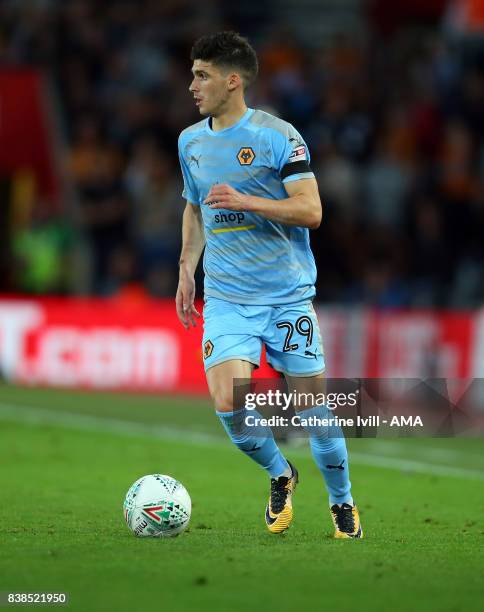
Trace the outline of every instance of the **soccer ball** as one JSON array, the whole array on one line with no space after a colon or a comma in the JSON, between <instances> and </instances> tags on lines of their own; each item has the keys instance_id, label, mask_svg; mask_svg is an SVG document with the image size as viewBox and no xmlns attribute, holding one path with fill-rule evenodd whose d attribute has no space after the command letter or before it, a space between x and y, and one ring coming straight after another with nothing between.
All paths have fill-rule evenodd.
<instances>
[{"instance_id":1,"label":"soccer ball","mask_svg":"<svg viewBox=\"0 0 484 612\"><path fill-rule=\"evenodd\" d=\"M188 525L191 514L191 499L185 487L178 480L166 475L154 474L141 477L128 490L123 506L125 520L130 530L138 537L173 537L184 531Z\"/></svg>"}]
</instances>

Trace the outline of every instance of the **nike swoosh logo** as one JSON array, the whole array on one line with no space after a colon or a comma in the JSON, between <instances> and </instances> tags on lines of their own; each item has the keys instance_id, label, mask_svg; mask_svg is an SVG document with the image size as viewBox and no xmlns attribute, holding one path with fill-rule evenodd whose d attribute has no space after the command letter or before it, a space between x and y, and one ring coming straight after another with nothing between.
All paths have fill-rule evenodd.
<instances>
[{"instance_id":1,"label":"nike swoosh logo","mask_svg":"<svg viewBox=\"0 0 484 612\"><path fill-rule=\"evenodd\" d=\"M265 515L267 524L272 525L277 519L277 517L273 518L270 515L268 506L266 506L266 511Z\"/></svg>"}]
</instances>

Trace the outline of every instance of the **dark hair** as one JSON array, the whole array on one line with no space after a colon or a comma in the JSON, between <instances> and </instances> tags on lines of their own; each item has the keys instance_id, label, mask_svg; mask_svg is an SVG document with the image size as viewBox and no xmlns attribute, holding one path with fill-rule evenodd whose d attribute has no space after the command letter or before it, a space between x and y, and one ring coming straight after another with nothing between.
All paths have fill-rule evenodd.
<instances>
[{"instance_id":1,"label":"dark hair","mask_svg":"<svg viewBox=\"0 0 484 612\"><path fill-rule=\"evenodd\" d=\"M220 68L234 68L239 70L245 86L250 85L256 78L258 71L258 62L256 54L248 40L237 33L233 31L223 31L217 33L203 36L196 41L193 46L191 52L190 57L192 61L197 59L209 62Z\"/></svg>"}]
</instances>

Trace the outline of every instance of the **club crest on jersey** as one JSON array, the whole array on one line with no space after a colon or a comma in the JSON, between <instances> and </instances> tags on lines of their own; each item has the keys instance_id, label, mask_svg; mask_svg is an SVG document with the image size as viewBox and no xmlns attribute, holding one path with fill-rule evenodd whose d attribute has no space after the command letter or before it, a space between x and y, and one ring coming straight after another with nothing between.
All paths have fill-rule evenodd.
<instances>
[{"instance_id":1,"label":"club crest on jersey","mask_svg":"<svg viewBox=\"0 0 484 612\"><path fill-rule=\"evenodd\" d=\"M304 145L300 145L293 149L288 161L292 163L292 162L301 161L306 161L307 159L306 148Z\"/></svg>"},{"instance_id":2,"label":"club crest on jersey","mask_svg":"<svg viewBox=\"0 0 484 612\"><path fill-rule=\"evenodd\" d=\"M242 147L239 151L237 155L238 162L242 165L251 165L256 156L252 148L250 147Z\"/></svg>"},{"instance_id":3,"label":"club crest on jersey","mask_svg":"<svg viewBox=\"0 0 484 612\"><path fill-rule=\"evenodd\" d=\"M211 340L207 340L204 344L203 351L203 358L205 359L209 358L212 354L214 346Z\"/></svg>"}]
</instances>

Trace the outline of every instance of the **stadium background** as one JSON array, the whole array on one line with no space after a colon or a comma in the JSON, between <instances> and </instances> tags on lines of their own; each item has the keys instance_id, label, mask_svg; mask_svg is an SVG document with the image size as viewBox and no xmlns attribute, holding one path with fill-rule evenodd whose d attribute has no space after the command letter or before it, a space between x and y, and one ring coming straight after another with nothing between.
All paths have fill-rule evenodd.
<instances>
[{"instance_id":1,"label":"stadium background","mask_svg":"<svg viewBox=\"0 0 484 612\"><path fill-rule=\"evenodd\" d=\"M1 118L0 129L1 222L0 289L3 295L109 297L110 320L118 329L107 329L90 358L117 372L116 356L126 342L159 363L169 334L179 375L166 378L160 371L155 388L182 388L200 354L197 341L188 340L171 315L171 300L160 306L158 322L167 334L149 339L150 348L121 332L128 324L119 304L132 304L142 323L144 298L171 299L176 291L182 205L176 143L179 131L199 118L187 89L190 79L189 49L197 35L222 28L234 28L250 36L260 54L260 78L249 94L249 104L271 110L295 124L308 142L325 209L323 225L311 235L318 268L317 296L332 376L478 376L484 353L484 323L478 312L483 300L484 168L484 53L480 35L482 2L393 2L390 10L384 2L278 1L245 2L237 8L222 2L91 2L87 0L62 1L6 1L1 6L0 71ZM78 372L56 375L51 372L81 367L85 326L103 331L102 309L91 308L92 316L65 318L71 307L63 308L63 331L58 326L54 307L36 301L36 314L2 350L1 369L18 380L68 384L70 380L96 384ZM44 375L28 373L27 352L38 353ZM0 324L11 329L17 307L4 303ZM110 384L109 373L96 376L107 386L120 386L116 375ZM368 308L386 312L369 321ZM393 309L405 309L407 316L392 317ZM203 389L203 375L199 367L198 389Z\"/></svg>"},{"instance_id":2,"label":"stadium background","mask_svg":"<svg viewBox=\"0 0 484 612\"><path fill-rule=\"evenodd\" d=\"M308 474L298 512L306 531L292 531L285 541L286 553L307 568L290 593L281 592L280 578L287 561L278 544L263 538L256 500L246 500L251 519L245 531L229 490L245 489L253 473L223 440L206 398L199 329L187 333L176 320L174 307L183 205L177 155L177 134L199 118L189 93L191 44L197 36L228 27L249 36L260 57L260 77L248 96L249 105L268 110L295 124L308 142L324 205L323 223L310 237L318 267L317 304L330 376L482 378L484 353L484 2L480 0L248 0L241 2L178 0L5 0L0 5L0 373L0 448L3 492L11 500L1 513L0 589L71 589L78 610L117 609L157 601L158 591L148 582L155 564L169 588L162 597L174 609L245 609L247 585L279 611L292 602L317 607L320 549L314 534L321 532L321 518L310 513L311 502L319 504L320 484L306 450L293 449ZM482 442L478 440L352 441L353 473L370 538L365 547L345 555L327 539L322 544L340 567L328 580L324 601L342 609L470 609L482 594L479 572L470 576L466 568L478 564L482 517ZM185 538L169 544L171 563L164 563L158 549L129 541L118 507L129 484L141 474L161 470L183 480L197 503L193 526ZM267 484L260 474L255 486L263 500ZM83 570L71 560L71 549L86 563ZM202 556L217 567L213 575L201 563ZM423 572L428 584L412 590ZM221 595L216 579L230 587ZM136 584L147 592L140 601ZM225 511L213 511L216 500ZM355 587L345 595L344 584Z\"/></svg>"}]
</instances>

